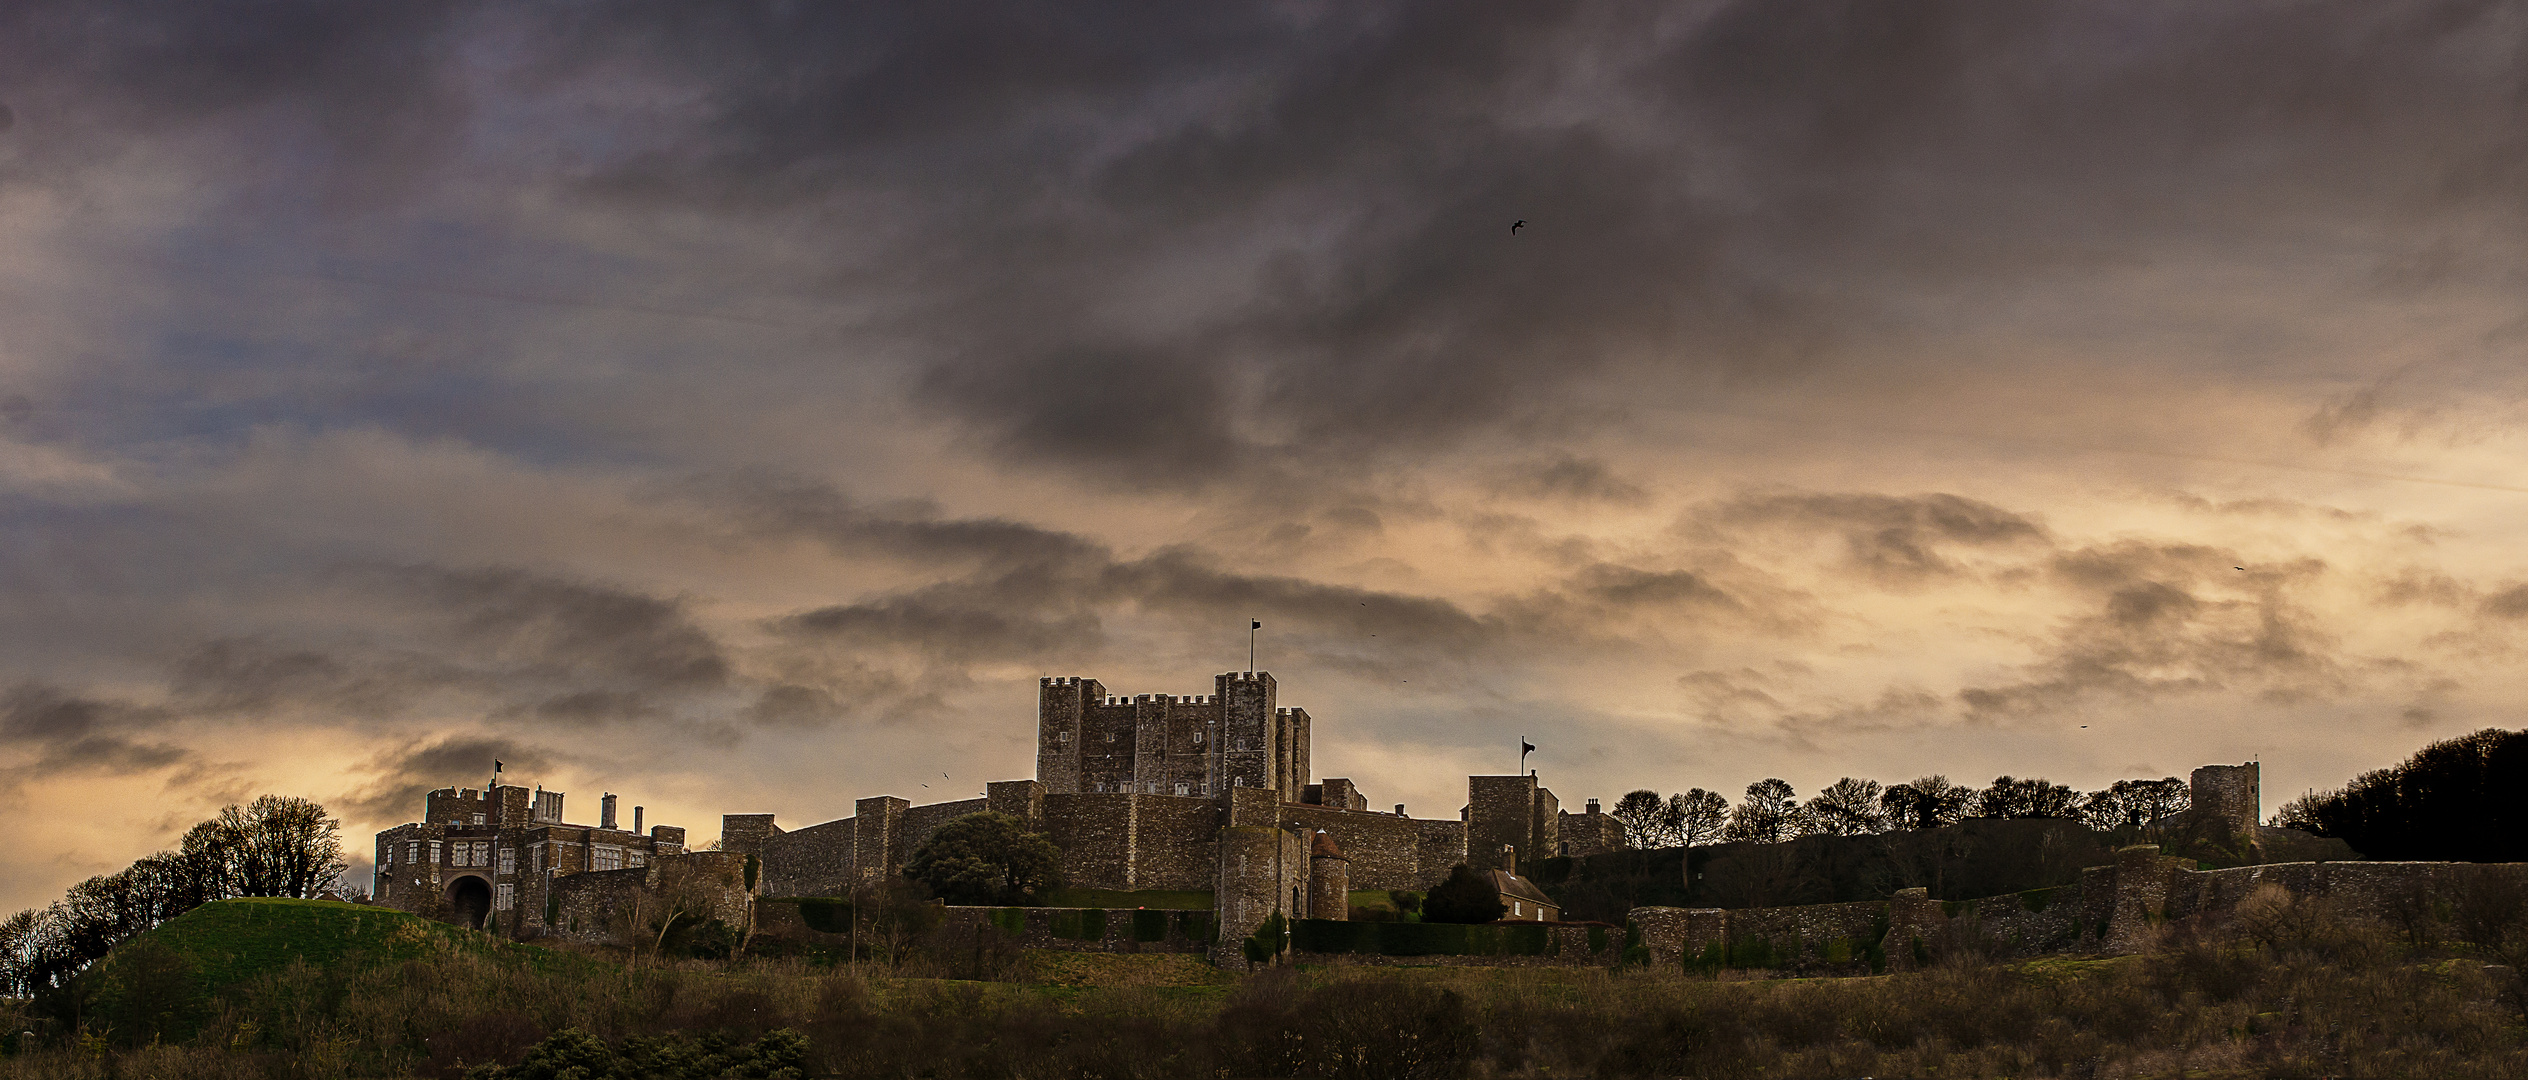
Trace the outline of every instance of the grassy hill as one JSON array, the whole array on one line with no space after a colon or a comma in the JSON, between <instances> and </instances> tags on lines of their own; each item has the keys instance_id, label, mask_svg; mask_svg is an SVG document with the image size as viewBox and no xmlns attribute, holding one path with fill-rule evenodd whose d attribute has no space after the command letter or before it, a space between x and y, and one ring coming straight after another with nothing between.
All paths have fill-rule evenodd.
<instances>
[{"instance_id":1,"label":"grassy hill","mask_svg":"<svg viewBox=\"0 0 2528 1080\"><path fill-rule=\"evenodd\" d=\"M217 999L225 992L289 970L294 963L337 972L364 970L378 965L470 954L485 959L540 967L594 964L584 957L526 946L388 909L332 902L260 898L223 900L194 909L122 945L78 980L75 1008L95 1025L109 1026L123 1038L144 1040L156 1034L171 1040L186 1038L217 1011Z\"/></svg>"}]
</instances>

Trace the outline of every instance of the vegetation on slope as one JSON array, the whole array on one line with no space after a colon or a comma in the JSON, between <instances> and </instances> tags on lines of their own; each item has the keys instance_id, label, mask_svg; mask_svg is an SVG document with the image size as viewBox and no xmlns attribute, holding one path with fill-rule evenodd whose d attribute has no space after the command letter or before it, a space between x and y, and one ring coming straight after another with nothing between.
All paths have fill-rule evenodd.
<instances>
[{"instance_id":1,"label":"vegetation on slope","mask_svg":"<svg viewBox=\"0 0 2528 1080\"><path fill-rule=\"evenodd\" d=\"M2234 922L2172 924L2150 955L2112 960L1993 964L1962 942L1920 974L1837 980L1778 980L1740 972L1712 979L1666 970L1278 969L1227 984L1147 971L1120 988L1054 985L852 975L800 966L692 966L628 971L596 961L533 963L455 930L401 963L307 962L322 946L271 948L257 919L203 929L204 953L230 948L242 973L195 1038L86 1052L60 1030L0 1061L3 1078L439 1076L546 1075L580 1061L597 1077L647 1066L849 1077L1253 1076L1258 1077L1812 1077L1896 1075L2049 1077L2528 1076L2517 981L2463 944L2367 931L2276 890L2245 906ZM307 933L343 933L340 923L307 922ZM397 949L400 926L375 943Z\"/></svg>"}]
</instances>

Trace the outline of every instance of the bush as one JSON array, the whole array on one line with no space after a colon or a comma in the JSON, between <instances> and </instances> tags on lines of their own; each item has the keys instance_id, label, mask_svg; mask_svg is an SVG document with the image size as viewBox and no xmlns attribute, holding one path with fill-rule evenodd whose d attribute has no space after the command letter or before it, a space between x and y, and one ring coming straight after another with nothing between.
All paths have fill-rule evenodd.
<instances>
[{"instance_id":1,"label":"bush","mask_svg":"<svg viewBox=\"0 0 2528 1080\"><path fill-rule=\"evenodd\" d=\"M1448 879L1425 896L1422 906L1423 922L1430 923L1482 924L1499 920L1508 910L1489 874L1460 864L1452 868Z\"/></svg>"},{"instance_id":2,"label":"bush","mask_svg":"<svg viewBox=\"0 0 2528 1080\"><path fill-rule=\"evenodd\" d=\"M1156 910L1140 909L1132 913L1132 930L1134 940L1138 942L1156 942L1164 940L1167 935L1170 912Z\"/></svg>"}]
</instances>

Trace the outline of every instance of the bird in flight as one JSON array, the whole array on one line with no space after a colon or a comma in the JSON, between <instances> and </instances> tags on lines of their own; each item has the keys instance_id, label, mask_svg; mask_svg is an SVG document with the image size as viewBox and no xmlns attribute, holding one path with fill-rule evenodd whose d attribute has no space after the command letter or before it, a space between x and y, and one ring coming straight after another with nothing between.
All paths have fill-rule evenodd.
<instances>
[{"instance_id":1,"label":"bird in flight","mask_svg":"<svg viewBox=\"0 0 2528 1080\"><path fill-rule=\"evenodd\" d=\"M1509 230L1514 234L1527 223L1524 219L1520 219L1513 222Z\"/></svg>"}]
</instances>

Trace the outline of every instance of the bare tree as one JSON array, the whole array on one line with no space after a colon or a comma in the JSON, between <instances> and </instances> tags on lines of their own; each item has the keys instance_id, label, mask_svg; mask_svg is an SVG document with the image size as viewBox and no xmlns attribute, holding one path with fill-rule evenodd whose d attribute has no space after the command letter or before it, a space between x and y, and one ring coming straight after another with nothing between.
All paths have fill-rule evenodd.
<instances>
[{"instance_id":1,"label":"bare tree","mask_svg":"<svg viewBox=\"0 0 2528 1080\"><path fill-rule=\"evenodd\" d=\"M653 966L657 964L670 937L679 929L687 929L707 923L718 911L722 900L734 886L727 875L701 858L665 856L650 864L643 885L632 893L632 903L625 908L621 939L634 946L634 960L637 967L638 944L649 943Z\"/></svg>"},{"instance_id":2,"label":"bare tree","mask_svg":"<svg viewBox=\"0 0 2528 1080\"><path fill-rule=\"evenodd\" d=\"M1952 783L1944 775L1935 774L1889 788L1881 797L1881 805L1888 812L1892 829L1931 829L1952 825L1963 818L1974 793L1968 789Z\"/></svg>"},{"instance_id":3,"label":"bare tree","mask_svg":"<svg viewBox=\"0 0 2528 1080\"><path fill-rule=\"evenodd\" d=\"M1732 814L1724 837L1728 840L1761 843L1776 843L1793 838L1799 809L1794 790L1785 780L1768 778L1749 785L1741 802Z\"/></svg>"},{"instance_id":4,"label":"bare tree","mask_svg":"<svg viewBox=\"0 0 2528 1080\"><path fill-rule=\"evenodd\" d=\"M1629 792L1621 797L1610 814L1624 830L1628 844L1637 849L1650 849L1671 846L1675 843L1665 818L1666 802L1654 791L1645 789Z\"/></svg>"},{"instance_id":5,"label":"bare tree","mask_svg":"<svg viewBox=\"0 0 2528 1080\"><path fill-rule=\"evenodd\" d=\"M1686 792L1670 796L1663 814L1663 826L1673 833L1675 845L1689 847L1708 845L1719 841L1725 833L1730 817L1730 807L1725 797L1705 789L1693 788Z\"/></svg>"},{"instance_id":6,"label":"bare tree","mask_svg":"<svg viewBox=\"0 0 2528 1080\"><path fill-rule=\"evenodd\" d=\"M2175 776L2157 780L2119 780L2102 790L2090 793L2083 802L2080 818L2091 828L2103 832L2141 833L2155 829L2186 813L2191 804L2191 785Z\"/></svg>"},{"instance_id":7,"label":"bare tree","mask_svg":"<svg viewBox=\"0 0 2528 1080\"><path fill-rule=\"evenodd\" d=\"M1826 787L1805 804L1800 823L1802 833L1841 836L1863 835L1886 831L1889 814L1881 807L1882 787L1875 781L1845 777Z\"/></svg>"},{"instance_id":8,"label":"bare tree","mask_svg":"<svg viewBox=\"0 0 2528 1080\"><path fill-rule=\"evenodd\" d=\"M2005 775L1996 778L1990 787L1976 793L1971 806L1971 817L2026 819L2034 818L2070 819L2079 815L2081 798L2066 785L2052 783L2040 778L2018 779Z\"/></svg>"}]
</instances>

